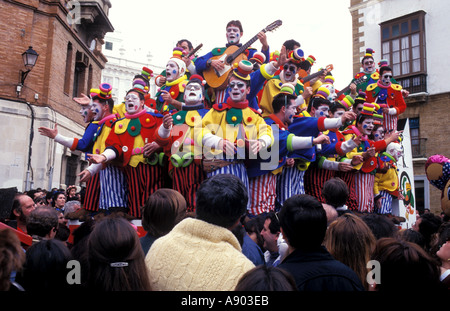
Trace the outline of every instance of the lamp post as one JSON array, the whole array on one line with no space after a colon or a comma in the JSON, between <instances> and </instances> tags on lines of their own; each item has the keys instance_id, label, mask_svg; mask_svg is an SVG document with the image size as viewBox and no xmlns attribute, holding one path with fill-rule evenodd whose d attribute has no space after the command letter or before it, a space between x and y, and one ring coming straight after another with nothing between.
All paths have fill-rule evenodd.
<instances>
[{"instance_id":1,"label":"lamp post","mask_svg":"<svg viewBox=\"0 0 450 311\"><path fill-rule=\"evenodd\" d=\"M20 70L20 82L18 86L17 87L17 94L19 95L22 88L24 84L26 78L28 74L32 69L35 65L37 61L37 59L39 55L36 51L33 50L31 46L29 46L28 50L26 50L23 54L22 52L22 57L25 67L28 70L24 71Z\"/></svg>"}]
</instances>

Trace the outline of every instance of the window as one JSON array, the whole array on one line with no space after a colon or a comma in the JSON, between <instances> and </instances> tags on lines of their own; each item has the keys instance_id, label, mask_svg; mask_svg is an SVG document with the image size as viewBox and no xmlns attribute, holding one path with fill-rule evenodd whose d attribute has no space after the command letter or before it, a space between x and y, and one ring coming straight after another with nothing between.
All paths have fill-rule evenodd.
<instances>
[{"instance_id":1,"label":"window","mask_svg":"<svg viewBox=\"0 0 450 311\"><path fill-rule=\"evenodd\" d=\"M106 41L105 44L105 49L107 50L111 50L112 52L113 48L113 42Z\"/></svg>"},{"instance_id":2,"label":"window","mask_svg":"<svg viewBox=\"0 0 450 311\"><path fill-rule=\"evenodd\" d=\"M65 67L64 88L64 93L66 93L68 95L70 91L70 85L72 66L72 58L73 50L72 45L69 41L67 48L66 61Z\"/></svg>"},{"instance_id":3,"label":"window","mask_svg":"<svg viewBox=\"0 0 450 311\"><path fill-rule=\"evenodd\" d=\"M425 11L419 11L390 21L380 23L381 31L382 58L388 60L390 65L397 80L404 88L413 93L426 91L426 66L425 43L425 27L424 23Z\"/></svg>"},{"instance_id":4,"label":"window","mask_svg":"<svg viewBox=\"0 0 450 311\"><path fill-rule=\"evenodd\" d=\"M426 156L426 138L420 138L420 126L419 128L420 122L419 124L420 119L418 118L410 118L409 121L411 139L412 157L415 158L425 158Z\"/></svg>"},{"instance_id":5,"label":"window","mask_svg":"<svg viewBox=\"0 0 450 311\"><path fill-rule=\"evenodd\" d=\"M430 209L429 187L429 183L426 176L424 175L416 175L414 177L415 203L416 209L419 214L423 213L425 209Z\"/></svg>"}]
</instances>

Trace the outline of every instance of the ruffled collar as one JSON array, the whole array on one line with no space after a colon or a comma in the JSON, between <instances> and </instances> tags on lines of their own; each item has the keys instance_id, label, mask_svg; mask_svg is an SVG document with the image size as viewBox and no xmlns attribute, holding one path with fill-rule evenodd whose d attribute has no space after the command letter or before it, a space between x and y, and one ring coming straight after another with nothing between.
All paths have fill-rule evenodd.
<instances>
[{"instance_id":1,"label":"ruffled collar","mask_svg":"<svg viewBox=\"0 0 450 311\"><path fill-rule=\"evenodd\" d=\"M129 119L134 119L138 118L143 115L147 113L148 112L144 109L139 112L134 114L131 114L125 113L125 117Z\"/></svg>"},{"instance_id":2,"label":"ruffled collar","mask_svg":"<svg viewBox=\"0 0 450 311\"><path fill-rule=\"evenodd\" d=\"M232 108L243 109L248 107L248 100L245 100L241 102L237 103L235 102L229 97L226 102L228 106L230 106Z\"/></svg>"}]
</instances>

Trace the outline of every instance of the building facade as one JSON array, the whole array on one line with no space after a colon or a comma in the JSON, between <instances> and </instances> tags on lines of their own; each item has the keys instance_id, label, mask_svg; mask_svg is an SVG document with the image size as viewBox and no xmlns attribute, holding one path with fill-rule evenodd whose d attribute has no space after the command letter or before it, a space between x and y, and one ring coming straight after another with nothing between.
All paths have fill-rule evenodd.
<instances>
[{"instance_id":1,"label":"building facade","mask_svg":"<svg viewBox=\"0 0 450 311\"><path fill-rule=\"evenodd\" d=\"M361 61L366 48L372 48L375 52L374 57L376 62L387 58L395 78L411 94L405 99L408 108L399 118L409 122L413 161L416 207L419 212L428 209L438 214L441 210L440 205L441 192L429 184L425 174L424 166L427 158L432 155L439 154L450 156L450 140L446 131L450 114L448 107L450 100L450 84L446 82L447 69L450 62L446 54L450 47L450 42L444 39L448 24L447 12L450 8L450 2L438 0L423 1L419 0L410 1L406 0L387 1L383 0L351 0L349 10L352 16L353 54L353 70L355 74L361 70Z\"/></svg>"},{"instance_id":2,"label":"building facade","mask_svg":"<svg viewBox=\"0 0 450 311\"><path fill-rule=\"evenodd\" d=\"M3 159L0 165L0 188L16 187L20 192L38 187L48 189L76 183L80 179L76 176L87 164L82 153L68 149L48 138L40 135L37 129L42 126L52 127L57 123L60 134L70 137L81 137L86 125L80 115L80 107L72 98L89 93L90 88L97 86L101 81L101 73L108 59L102 54L105 33L115 31L108 18L108 14L111 4L109 0L84 1L50 0L0 0L0 32L3 36L0 45L0 122L2 129L0 143ZM21 72L25 71L22 55L30 47L39 54L36 64L21 84Z\"/></svg>"}]
</instances>

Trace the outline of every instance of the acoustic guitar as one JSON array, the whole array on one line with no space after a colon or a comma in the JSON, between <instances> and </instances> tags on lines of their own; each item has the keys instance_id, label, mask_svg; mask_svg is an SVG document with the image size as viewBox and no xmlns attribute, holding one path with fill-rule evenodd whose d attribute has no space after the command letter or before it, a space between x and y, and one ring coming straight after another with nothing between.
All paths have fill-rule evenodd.
<instances>
[{"instance_id":1,"label":"acoustic guitar","mask_svg":"<svg viewBox=\"0 0 450 311\"><path fill-rule=\"evenodd\" d=\"M327 74L333 70L333 66L334 65L330 64L323 69L315 73L309 75L305 77L300 79L300 81L304 84L324 74Z\"/></svg>"},{"instance_id":2,"label":"acoustic guitar","mask_svg":"<svg viewBox=\"0 0 450 311\"><path fill-rule=\"evenodd\" d=\"M201 42L197 47L187 54L185 57L189 58L193 55L204 46L203 45Z\"/></svg>"},{"instance_id":3,"label":"acoustic guitar","mask_svg":"<svg viewBox=\"0 0 450 311\"><path fill-rule=\"evenodd\" d=\"M244 52L253 43L258 39L257 35L256 35L246 43L240 47L232 45L227 48L222 55L214 56L210 59L215 60L219 60L223 61L224 65L223 69L219 71L212 67L209 68L203 72L204 77L209 86L213 88L220 89L224 89L226 86L229 74L233 68L233 63L238 63L242 60L246 60L247 58ZM265 32L272 31L281 26L282 22L281 20L277 20L266 27L261 31Z\"/></svg>"},{"instance_id":4,"label":"acoustic guitar","mask_svg":"<svg viewBox=\"0 0 450 311\"><path fill-rule=\"evenodd\" d=\"M350 85L353 83L357 85L357 86L362 83L366 81L367 77L365 75L358 78L353 81L348 85L344 88L343 89L336 93L336 98L340 98L339 97L350 89Z\"/></svg>"}]
</instances>

